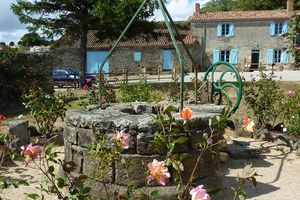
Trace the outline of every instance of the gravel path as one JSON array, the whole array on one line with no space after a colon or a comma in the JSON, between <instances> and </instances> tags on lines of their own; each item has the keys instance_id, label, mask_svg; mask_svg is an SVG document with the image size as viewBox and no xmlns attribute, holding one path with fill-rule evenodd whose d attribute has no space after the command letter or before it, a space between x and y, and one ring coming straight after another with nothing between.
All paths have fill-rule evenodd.
<instances>
[{"instance_id":1,"label":"gravel path","mask_svg":"<svg viewBox=\"0 0 300 200\"><path fill-rule=\"evenodd\" d=\"M251 142L251 145L255 146L259 146L262 152L261 158L252 160L243 160L245 159L235 160L231 159L221 167L219 174L223 177L225 196L225 200L232 200L232 195L233 193L231 187L236 187L238 184L235 177L240 174L245 163L252 163L252 164L256 171L260 176L256 176L257 182L257 187L252 186L251 184L247 184L245 190L248 194L247 199L252 200L300 200L300 157L294 152L290 153L288 148L281 149L286 152L284 153L278 149L274 143L262 142Z\"/></svg>"}]
</instances>

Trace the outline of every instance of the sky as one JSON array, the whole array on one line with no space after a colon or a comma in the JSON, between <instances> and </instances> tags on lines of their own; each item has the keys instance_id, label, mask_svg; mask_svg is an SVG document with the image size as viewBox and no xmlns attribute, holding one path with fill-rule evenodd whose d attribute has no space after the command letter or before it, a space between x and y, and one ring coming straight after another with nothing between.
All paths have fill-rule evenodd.
<instances>
[{"instance_id":1,"label":"sky","mask_svg":"<svg viewBox=\"0 0 300 200\"><path fill-rule=\"evenodd\" d=\"M7 44L12 41L17 43L24 34L27 33L26 25L20 23L17 16L11 11L10 6L13 3L17 0L0 0L0 42L6 42ZM170 13L174 20L186 20L191 16L194 11L195 7L195 3L199 3L202 5L210 0L169 0L167 5L166 5ZM155 11L155 20L162 20L162 16L160 11Z\"/></svg>"}]
</instances>

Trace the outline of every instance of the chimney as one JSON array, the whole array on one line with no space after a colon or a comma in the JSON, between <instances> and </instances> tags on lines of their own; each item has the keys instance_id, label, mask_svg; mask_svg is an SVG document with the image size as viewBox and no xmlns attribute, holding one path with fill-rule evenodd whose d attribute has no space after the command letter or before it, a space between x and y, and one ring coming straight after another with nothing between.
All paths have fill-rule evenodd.
<instances>
[{"instance_id":1,"label":"chimney","mask_svg":"<svg viewBox=\"0 0 300 200\"><path fill-rule=\"evenodd\" d=\"M294 0L287 0L287 11L289 12L293 12L294 10Z\"/></svg>"},{"instance_id":2,"label":"chimney","mask_svg":"<svg viewBox=\"0 0 300 200\"><path fill-rule=\"evenodd\" d=\"M195 6L195 12L197 13L201 13L200 4L201 3L196 3Z\"/></svg>"}]
</instances>

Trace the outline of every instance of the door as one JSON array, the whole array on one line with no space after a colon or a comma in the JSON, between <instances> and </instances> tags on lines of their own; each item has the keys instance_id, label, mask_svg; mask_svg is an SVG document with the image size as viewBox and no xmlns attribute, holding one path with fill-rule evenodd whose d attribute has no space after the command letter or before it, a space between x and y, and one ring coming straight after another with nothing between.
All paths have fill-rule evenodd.
<instances>
[{"instance_id":1,"label":"door","mask_svg":"<svg viewBox=\"0 0 300 200\"><path fill-rule=\"evenodd\" d=\"M104 61L108 54L108 51L88 51L87 54L87 73L98 73L99 71L100 66ZM109 61L107 61L104 66L103 69L104 73L109 73Z\"/></svg>"},{"instance_id":2,"label":"door","mask_svg":"<svg viewBox=\"0 0 300 200\"><path fill-rule=\"evenodd\" d=\"M172 50L163 50L163 70L172 70L173 66L173 61Z\"/></svg>"},{"instance_id":3,"label":"door","mask_svg":"<svg viewBox=\"0 0 300 200\"><path fill-rule=\"evenodd\" d=\"M260 50L252 50L251 59L251 69L258 69L260 61Z\"/></svg>"}]
</instances>

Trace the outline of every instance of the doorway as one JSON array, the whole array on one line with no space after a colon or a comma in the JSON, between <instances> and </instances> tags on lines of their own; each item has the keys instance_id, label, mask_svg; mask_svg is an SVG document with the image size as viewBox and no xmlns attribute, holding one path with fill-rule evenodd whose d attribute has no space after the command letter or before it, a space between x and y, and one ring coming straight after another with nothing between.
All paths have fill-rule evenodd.
<instances>
[{"instance_id":1,"label":"doorway","mask_svg":"<svg viewBox=\"0 0 300 200\"><path fill-rule=\"evenodd\" d=\"M252 49L251 60L251 67L249 68L254 69L258 69L260 61L260 50L254 49L253 51Z\"/></svg>"}]
</instances>

